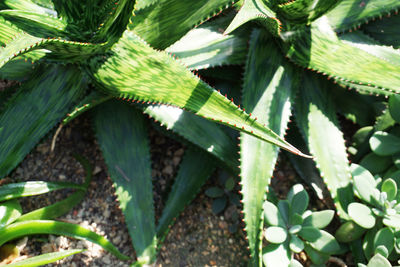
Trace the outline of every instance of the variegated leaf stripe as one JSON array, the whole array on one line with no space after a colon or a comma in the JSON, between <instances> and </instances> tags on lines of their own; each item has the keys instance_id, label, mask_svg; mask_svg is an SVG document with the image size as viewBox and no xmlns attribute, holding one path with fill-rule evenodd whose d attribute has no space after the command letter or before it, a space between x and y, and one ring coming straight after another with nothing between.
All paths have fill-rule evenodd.
<instances>
[{"instance_id":1,"label":"variegated leaf stripe","mask_svg":"<svg viewBox=\"0 0 400 267\"><path fill-rule=\"evenodd\" d=\"M205 152L189 147L185 153L182 161L179 167L178 173L170 192L157 226L157 235L162 241L168 232L169 228L173 223L175 218L183 211L184 207L192 201L200 190L202 186L206 181L215 169L217 163Z\"/></svg>"},{"instance_id":2,"label":"variegated leaf stripe","mask_svg":"<svg viewBox=\"0 0 400 267\"><path fill-rule=\"evenodd\" d=\"M238 162L237 157L237 146L230 136L218 125L193 114L176 107L161 105L149 105L143 108L144 112L158 122L163 126L172 131L221 160L221 163L227 166L233 173L237 173L237 166ZM186 126L190 124L190 128Z\"/></svg>"},{"instance_id":3,"label":"variegated leaf stripe","mask_svg":"<svg viewBox=\"0 0 400 267\"><path fill-rule=\"evenodd\" d=\"M204 0L192 1L170 0L159 0L157 3L146 8L137 11L131 19L132 23L129 25L129 29L133 30L140 36L155 48L163 50L178 40L194 27L227 8L235 1L233 0Z\"/></svg>"},{"instance_id":4,"label":"variegated leaf stripe","mask_svg":"<svg viewBox=\"0 0 400 267\"><path fill-rule=\"evenodd\" d=\"M249 53L246 65L243 88L243 104L246 109L258 117L258 120L282 136L285 132L291 113L291 97L299 83L298 70L294 69L291 65L286 63L280 52L266 32L257 30L253 32L250 41ZM245 227L249 244L253 266L262 266L262 229L263 225L262 208L278 155L278 147L242 133L240 141L240 171L243 199L242 197Z\"/></svg>"},{"instance_id":5,"label":"variegated leaf stripe","mask_svg":"<svg viewBox=\"0 0 400 267\"><path fill-rule=\"evenodd\" d=\"M190 69L201 69L224 65L241 64L245 62L247 51L247 36L246 31L242 30L228 35L221 32L227 25L227 22L231 19L229 15L206 23L190 31L178 41L165 50L171 54Z\"/></svg>"},{"instance_id":6,"label":"variegated leaf stripe","mask_svg":"<svg viewBox=\"0 0 400 267\"><path fill-rule=\"evenodd\" d=\"M309 28L295 40L287 51L287 56L297 64L304 67L315 71L344 82L363 85L363 89L367 91L374 92L378 89L389 92L396 93L400 93L400 71L397 64L393 64L383 59L340 40L324 18L318 20Z\"/></svg>"},{"instance_id":7,"label":"variegated leaf stripe","mask_svg":"<svg viewBox=\"0 0 400 267\"><path fill-rule=\"evenodd\" d=\"M82 75L80 71L68 66L52 66L47 69L43 67L39 67L31 77L8 102L0 115L0 179L8 174L40 140L68 111L70 107L82 94L85 88Z\"/></svg>"},{"instance_id":8,"label":"variegated leaf stripe","mask_svg":"<svg viewBox=\"0 0 400 267\"><path fill-rule=\"evenodd\" d=\"M334 29L336 31L341 32L346 31L352 29L357 29L359 26L377 18L381 18L384 16L390 15L392 13L397 13L400 7L400 1L396 0L367 0L369 1L361 0L341 0L331 11L326 14L330 24Z\"/></svg>"},{"instance_id":9,"label":"variegated leaf stripe","mask_svg":"<svg viewBox=\"0 0 400 267\"><path fill-rule=\"evenodd\" d=\"M26 10L42 14L51 15L49 16L57 17L57 13L54 9L53 1L51 0L2 0L0 3L0 9Z\"/></svg>"},{"instance_id":10,"label":"variegated leaf stripe","mask_svg":"<svg viewBox=\"0 0 400 267\"><path fill-rule=\"evenodd\" d=\"M352 178L351 176L345 143L342 133L339 128L336 116L336 109L326 81L314 74L307 73L303 77L302 83L304 88L299 95L299 100L296 104L296 120L301 131L316 162L318 168L330 192L336 206L338 213L341 218L348 219L347 207L353 200L353 195L351 183Z\"/></svg>"},{"instance_id":11,"label":"variegated leaf stripe","mask_svg":"<svg viewBox=\"0 0 400 267\"><path fill-rule=\"evenodd\" d=\"M59 39L50 39L38 38L31 35L27 33L20 33L7 43L5 47L0 48L0 68L5 64L14 58L22 54L24 54L30 51L44 48L53 51L60 58L66 59L74 61L80 61L86 59L94 54L104 52L105 48L105 44L93 44L76 42Z\"/></svg>"},{"instance_id":12,"label":"variegated leaf stripe","mask_svg":"<svg viewBox=\"0 0 400 267\"><path fill-rule=\"evenodd\" d=\"M160 1L158 0L137 0L135 4L135 10L138 10L143 9Z\"/></svg>"},{"instance_id":13,"label":"variegated leaf stripe","mask_svg":"<svg viewBox=\"0 0 400 267\"><path fill-rule=\"evenodd\" d=\"M340 0L317 0L319 1L311 0L292 0L278 5L278 10L286 19L295 21L300 19L300 21L305 19L312 20L320 16Z\"/></svg>"},{"instance_id":14,"label":"variegated leaf stripe","mask_svg":"<svg viewBox=\"0 0 400 267\"><path fill-rule=\"evenodd\" d=\"M266 6L262 0L244 0L244 2L238 13L225 31L225 34L229 34L244 24L250 21L254 20L259 22L265 26L271 33L277 36L280 34L281 28L281 23L276 17L275 12L271 10L268 6Z\"/></svg>"},{"instance_id":15,"label":"variegated leaf stripe","mask_svg":"<svg viewBox=\"0 0 400 267\"><path fill-rule=\"evenodd\" d=\"M120 207L124 215L126 224L139 262L143 264L150 264L155 260L157 240L156 236L152 185L150 151L146 123L141 112L125 103L114 100L104 103L95 110L95 115L94 124L99 144L108 167L108 171L113 182Z\"/></svg>"},{"instance_id":16,"label":"variegated leaf stripe","mask_svg":"<svg viewBox=\"0 0 400 267\"><path fill-rule=\"evenodd\" d=\"M156 52L148 46L130 31L126 31L121 39L111 50L110 56L104 62L94 59L91 63L91 68L90 72L100 88L109 94L131 101L139 101L174 105L206 118L244 132L281 147L296 154L306 156L268 128L257 122L255 117L238 108L234 103L203 82L184 67L164 52Z\"/></svg>"}]
</instances>

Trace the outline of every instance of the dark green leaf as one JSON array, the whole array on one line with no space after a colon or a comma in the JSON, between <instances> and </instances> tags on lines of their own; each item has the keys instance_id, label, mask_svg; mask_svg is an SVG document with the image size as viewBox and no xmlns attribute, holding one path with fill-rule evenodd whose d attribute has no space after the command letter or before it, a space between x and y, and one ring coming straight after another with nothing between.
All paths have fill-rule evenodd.
<instances>
[{"instance_id":1,"label":"dark green leaf","mask_svg":"<svg viewBox=\"0 0 400 267\"><path fill-rule=\"evenodd\" d=\"M213 200L212 205L212 210L214 214L218 214L224 210L227 204L227 200L226 196L222 196L222 197L217 198Z\"/></svg>"}]
</instances>

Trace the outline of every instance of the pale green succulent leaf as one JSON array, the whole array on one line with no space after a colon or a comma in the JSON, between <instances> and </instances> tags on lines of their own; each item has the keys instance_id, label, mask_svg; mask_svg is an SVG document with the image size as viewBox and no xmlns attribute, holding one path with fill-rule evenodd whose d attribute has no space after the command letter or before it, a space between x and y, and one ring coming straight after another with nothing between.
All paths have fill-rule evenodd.
<instances>
[{"instance_id":1,"label":"pale green succulent leaf","mask_svg":"<svg viewBox=\"0 0 400 267\"><path fill-rule=\"evenodd\" d=\"M127 104L115 101L109 101L99 106L95 111L95 118L94 123L97 137L105 159L111 179L113 180L120 207L124 215L136 254L139 261L144 261L149 264L155 260L157 243L155 225L152 182L151 179L151 167L149 141L147 135L147 126L141 112L132 107Z\"/></svg>"},{"instance_id":2,"label":"pale green succulent leaf","mask_svg":"<svg viewBox=\"0 0 400 267\"><path fill-rule=\"evenodd\" d=\"M383 224L390 227L396 228L400 228L400 214L395 214L391 215L385 215L383 219Z\"/></svg>"},{"instance_id":3,"label":"pale green succulent leaf","mask_svg":"<svg viewBox=\"0 0 400 267\"><path fill-rule=\"evenodd\" d=\"M292 257L291 254L290 250L287 243L282 243L280 244L269 244L265 247L262 250L263 258L263 262L265 266L274 266L278 261L282 267L290 266L289 265Z\"/></svg>"},{"instance_id":4,"label":"pale green succulent leaf","mask_svg":"<svg viewBox=\"0 0 400 267\"><path fill-rule=\"evenodd\" d=\"M393 163L392 158L391 156L380 156L374 153L375 152L370 152L370 153L364 156L359 163L359 164L370 172L375 175L376 174L385 172Z\"/></svg>"},{"instance_id":5,"label":"pale green succulent leaf","mask_svg":"<svg viewBox=\"0 0 400 267\"><path fill-rule=\"evenodd\" d=\"M271 130L255 120L229 100L196 77L188 70L165 53L153 50L130 31L126 31L124 35L112 49L111 54L104 63L97 57L91 64L91 71L94 79L99 87L109 94L131 101L154 102L164 104L170 104L184 109L206 118L244 132L281 147L299 155L306 156L299 151ZM138 62L136 58L142 58Z\"/></svg>"},{"instance_id":6,"label":"pale green succulent leaf","mask_svg":"<svg viewBox=\"0 0 400 267\"><path fill-rule=\"evenodd\" d=\"M323 252L318 251L311 246L306 243L304 249L308 256L314 264L322 265L323 264L329 259L329 254L321 253Z\"/></svg>"},{"instance_id":7,"label":"pale green succulent leaf","mask_svg":"<svg viewBox=\"0 0 400 267\"><path fill-rule=\"evenodd\" d=\"M400 96L398 95L394 95L389 98L389 111L391 116L395 121L399 123L400 121Z\"/></svg>"},{"instance_id":8,"label":"pale green succulent leaf","mask_svg":"<svg viewBox=\"0 0 400 267\"><path fill-rule=\"evenodd\" d=\"M319 252L328 254L332 254L338 252L340 248L338 243L334 237L332 235L325 231L312 227L303 227L299 234L310 246Z\"/></svg>"},{"instance_id":9,"label":"pale green succulent leaf","mask_svg":"<svg viewBox=\"0 0 400 267\"><path fill-rule=\"evenodd\" d=\"M277 226L272 226L267 228L266 229L264 233L264 234L267 241L274 244L278 244L283 243L286 239L288 234L284 228Z\"/></svg>"},{"instance_id":10,"label":"pale green succulent leaf","mask_svg":"<svg viewBox=\"0 0 400 267\"><path fill-rule=\"evenodd\" d=\"M377 254L373 256L368 263L367 267L375 267L377 266L382 267L392 267L391 263L383 256L381 254Z\"/></svg>"},{"instance_id":11,"label":"pale green succulent leaf","mask_svg":"<svg viewBox=\"0 0 400 267\"><path fill-rule=\"evenodd\" d=\"M310 215L305 218L304 219L303 225L306 226L313 226L313 227L321 229L326 227L332 220L334 215L334 211L332 210L322 210L324 211L320 211L312 212L311 215Z\"/></svg>"},{"instance_id":12,"label":"pale green succulent leaf","mask_svg":"<svg viewBox=\"0 0 400 267\"><path fill-rule=\"evenodd\" d=\"M386 132L380 131L376 131L372 136L369 141L372 151L376 154L382 156L388 156L400 152L400 138L396 136Z\"/></svg>"},{"instance_id":13,"label":"pale green succulent leaf","mask_svg":"<svg viewBox=\"0 0 400 267\"><path fill-rule=\"evenodd\" d=\"M348 210L349 215L351 219L359 225L364 228L369 229L375 226L376 220L375 216L372 211L369 207L365 205L360 203L354 202L349 205Z\"/></svg>"},{"instance_id":14,"label":"pale green succulent leaf","mask_svg":"<svg viewBox=\"0 0 400 267\"><path fill-rule=\"evenodd\" d=\"M372 175L368 170L361 166L356 164L352 164L351 167L351 171L353 176L354 184L354 188L358 193L361 199L367 202L368 203L374 204L374 201L379 199L379 191L377 194L376 185L377 183L375 179Z\"/></svg>"},{"instance_id":15,"label":"pale green succulent leaf","mask_svg":"<svg viewBox=\"0 0 400 267\"><path fill-rule=\"evenodd\" d=\"M287 198L290 204L290 213L291 215L295 214L299 214L299 215L303 214L306 209L307 209L309 202L309 198L308 194L304 188L301 184L295 184L289 191Z\"/></svg>"},{"instance_id":16,"label":"pale green succulent leaf","mask_svg":"<svg viewBox=\"0 0 400 267\"><path fill-rule=\"evenodd\" d=\"M395 199L397 195L398 190L397 189L397 184L393 179L389 178L383 181L385 182L382 183L381 190L382 192L386 192L388 202L389 201L391 201Z\"/></svg>"},{"instance_id":17,"label":"pale green succulent leaf","mask_svg":"<svg viewBox=\"0 0 400 267\"><path fill-rule=\"evenodd\" d=\"M291 250L295 253L300 253L304 248L304 242L296 235L290 235L290 242L289 246Z\"/></svg>"},{"instance_id":18,"label":"pale green succulent leaf","mask_svg":"<svg viewBox=\"0 0 400 267\"><path fill-rule=\"evenodd\" d=\"M381 228L376 234L374 240L374 252L380 246L384 246L387 250L387 254L389 254L393 251L395 239L394 233L393 232L390 228L386 227L385 228Z\"/></svg>"}]
</instances>

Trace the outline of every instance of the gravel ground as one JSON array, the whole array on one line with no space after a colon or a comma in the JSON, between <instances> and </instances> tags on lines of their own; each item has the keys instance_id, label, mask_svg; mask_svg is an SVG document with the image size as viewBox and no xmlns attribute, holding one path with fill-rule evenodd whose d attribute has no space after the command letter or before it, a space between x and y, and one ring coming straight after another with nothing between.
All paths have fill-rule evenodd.
<instances>
[{"instance_id":1,"label":"gravel ground","mask_svg":"<svg viewBox=\"0 0 400 267\"><path fill-rule=\"evenodd\" d=\"M69 213L60 220L79 224L107 237L125 254L134 257L134 252L131 241L115 196L111 181L106 172L106 168L99 149L95 141L88 117L83 116L63 128L57 138L54 152L50 151L54 131L43 140L5 180L10 182L32 180L61 181L72 181L81 183L85 176L83 168L72 156L73 152L87 157L94 167L94 175L90 187L84 200ZM204 191L200 194L175 222L163 244L155 266L245 266L248 258L247 244L242 231L232 234L227 230L230 222L229 214L236 206L230 206L224 214L217 216L211 212L211 200L205 196ZM24 248L21 252L22 258L48 252L58 251L73 248L87 248L86 252L71 257L51 266L129 266L129 262L122 262L93 243L55 236L33 236L19 241L19 245ZM182 145L151 130L150 135L153 166L152 172L157 216L161 213L164 199L169 184L175 174L184 151ZM24 212L53 203L66 197L69 193L64 190L50 193L46 195L26 198L22 202ZM209 182L204 188L211 186L213 182Z\"/></svg>"}]
</instances>

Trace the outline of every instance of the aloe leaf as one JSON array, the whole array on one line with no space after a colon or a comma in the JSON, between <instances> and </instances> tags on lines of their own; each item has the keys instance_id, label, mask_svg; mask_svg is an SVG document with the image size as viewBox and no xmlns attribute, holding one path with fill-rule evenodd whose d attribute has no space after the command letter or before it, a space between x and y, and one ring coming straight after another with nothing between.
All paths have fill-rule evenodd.
<instances>
[{"instance_id":1,"label":"aloe leaf","mask_svg":"<svg viewBox=\"0 0 400 267\"><path fill-rule=\"evenodd\" d=\"M384 267L392 267L391 263L383 256L381 254L377 254L373 256L368 263L367 267L373 267L377 266Z\"/></svg>"},{"instance_id":2,"label":"aloe leaf","mask_svg":"<svg viewBox=\"0 0 400 267\"><path fill-rule=\"evenodd\" d=\"M334 78L336 80L343 81L355 84L357 83L364 86L363 90L369 91L372 93L383 91L395 93L400 91L400 81L399 68L398 64L393 64L381 58L346 43L338 38L324 17L316 21L300 35L287 51L287 56L296 63L304 67L312 69ZM363 65L358 63L363 61Z\"/></svg>"},{"instance_id":3,"label":"aloe leaf","mask_svg":"<svg viewBox=\"0 0 400 267\"><path fill-rule=\"evenodd\" d=\"M166 48L178 40L194 27L231 5L232 0L206 0L192 1L170 0L159 0L156 4L148 6L149 7L137 11L132 19L132 23L128 27L135 32L154 47L158 49L164 49ZM188 14L190 14L190 18L188 18Z\"/></svg>"},{"instance_id":4,"label":"aloe leaf","mask_svg":"<svg viewBox=\"0 0 400 267\"><path fill-rule=\"evenodd\" d=\"M398 37L400 33L400 30L398 26L400 22L400 16L392 16L388 15L389 18L385 18L363 25L362 29L369 35L374 38L378 40L382 43L389 46L393 46L396 48L400 48L400 41Z\"/></svg>"},{"instance_id":5,"label":"aloe leaf","mask_svg":"<svg viewBox=\"0 0 400 267\"><path fill-rule=\"evenodd\" d=\"M122 38L111 50L111 56L107 58L105 62L100 63L99 58L95 58L90 67L94 79L103 90L112 95L132 101L155 102L177 106L209 119L257 137L265 141L270 142L299 155L306 156L269 129L256 121L226 98L197 78L185 68L163 52L156 52L148 46L130 31L126 31ZM151 69L152 76L148 74L147 69ZM140 62L135 60L141 58ZM118 50L118 54L113 53Z\"/></svg>"},{"instance_id":6,"label":"aloe leaf","mask_svg":"<svg viewBox=\"0 0 400 267\"><path fill-rule=\"evenodd\" d=\"M225 65L240 64L245 63L247 52L247 35L242 31L241 33L237 32L228 35L221 33L220 29L225 27L226 23L230 16L226 17L222 17L200 26L190 31L178 41L166 49L166 51L173 55L190 69L202 69L212 67Z\"/></svg>"},{"instance_id":7,"label":"aloe leaf","mask_svg":"<svg viewBox=\"0 0 400 267\"><path fill-rule=\"evenodd\" d=\"M275 12L270 9L265 3L265 1L259 0L245 0L239 11L231 23L225 31L225 34L229 34L239 27L248 22L254 20L259 22L265 26L271 33L277 36L280 34L281 28L281 23L276 17Z\"/></svg>"},{"instance_id":8,"label":"aloe leaf","mask_svg":"<svg viewBox=\"0 0 400 267\"><path fill-rule=\"evenodd\" d=\"M22 208L18 201L14 199L1 203L0 204L0 228L5 226L13 222L19 218L21 216L22 212Z\"/></svg>"},{"instance_id":9,"label":"aloe leaf","mask_svg":"<svg viewBox=\"0 0 400 267\"><path fill-rule=\"evenodd\" d=\"M324 211L319 211L313 212L308 216L304 218L303 226L304 225L305 226L309 225L320 229L325 228L332 220L334 215L334 211L332 210L322 210Z\"/></svg>"},{"instance_id":10,"label":"aloe leaf","mask_svg":"<svg viewBox=\"0 0 400 267\"><path fill-rule=\"evenodd\" d=\"M38 1L32 0L2 0L0 6L3 9L27 10L28 10L42 14L52 15L52 16L56 17L57 13L54 9L53 1L51 0L42 0Z\"/></svg>"},{"instance_id":11,"label":"aloe leaf","mask_svg":"<svg viewBox=\"0 0 400 267\"><path fill-rule=\"evenodd\" d=\"M149 146L147 134L147 126L140 112L126 104L115 101L109 101L99 106L96 110L94 124L100 146L107 165L110 176L114 183L116 193L121 209L124 214L126 223L139 261L150 263L154 260L156 253L156 245L157 243L155 225L151 173L151 167Z\"/></svg>"},{"instance_id":12,"label":"aloe leaf","mask_svg":"<svg viewBox=\"0 0 400 267\"><path fill-rule=\"evenodd\" d=\"M353 194L351 186L351 176L344 139L343 135L338 126L334 104L327 88L327 84L317 77L308 74L304 77L303 86L308 90L303 90L300 96L300 100L296 107L296 117L299 127L305 138L309 148L310 152L314 155L316 163L336 205L340 217L347 218L346 211L348 204L352 202L353 198ZM321 136L321 129L324 129L324 134Z\"/></svg>"},{"instance_id":13,"label":"aloe leaf","mask_svg":"<svg viewBox=\"0 0 400 267\"><path fill-rule=\"evenodd\" d=\"M135 4L135 10L138 10L143 9L158 2L160 0L137 0Z\"/></svg>"},{"instance_id":14,"label":"aloe leaf","mask_svg":"<svg viewBox=\"0 0 400 267\"><path fill-rule=\"evenodd\" d=\"M143 108L145 113L164 126L168 129L183 137L192 143L218 158L231 169L232 172L237 173L237 166L238 162L237 155L237 146L230 136L217 125L200 117L176 107L161 105L149 105ZM186 126L190 124L190 128Z\"/></svg>"},{"instance_id":15,"label":"aloe leaf","mask_svg":"<svg viewBox=\"0 0 400 267\"><path fill-rule=\"evenodd\" d=\"M395 121L399 123L400 121L400 96L398 95L394 95L389 98L389 111L391 116Z\"/></svg>"},{"instance_id":16,"label":"aloe leaf","mask_svg":"<svg viewBox=\"0 0 400 267\"><path fill-rule=\"evenodd\" d=\"M327 10L338 2L341 2L338 0L321 0L317 1L313 0L289 0L276 6L278 7L279 13L283 15L286 19L298 22L310 21L318 17L327 11Z\"/></svg>"},{"instance_id":17,"label":"aloe leaf","mask_svg":"<svg viewBox=\"0 0 400 267\"><path fill-rule=\"evenodd\" d=\"M393 251L395 238L394 235L394 234L390 228L386 227L381 229L376 233L374 240L374 250L375 252L378 247L383 245L387 250L388 254L389 254Z\"/></svg>"},{"instance_id":18,"label":"aloe leaf","mask_svg":"<svg viewBox=\"0 0 400 267\"><path fill-rule=\"evenodd\" d=\"M84 252L86 250L78 249L73 249L64 251L57 252L47 253L19 261L7 264L8 267L33 267L40 266L51 263L55 262L78 253Z\"/></svg>"},{"instance_id":19,"label":"aloe leaf","mask_svg":"<svg viewBox=\"0 0 400 267\"><path fill-rule=\"evenodd\" d=\"M22 85L18 92L9 100L4 109L0 114L0 128L4 128L0 133L0 178L8 174L25 156L32 148L67 112L70 107L81 95L85 87L81 72L68 66L53 66L47 70L43 67L38 68L28 82Z\"/></svg>"},{"instance_id":20,"label":"aloe leaf","mask_svg":"<svg viewBox=\"0 0 400 267\"><path fill-rule=\"evenodd\" d=\"M72 183L64 182L54 182L32 181L17 183L7 184L0 187L0 201L8 200L22 197L31 196L47 193L56 190L65 189L69 188L72 189L85 190L84 186Z\"/></svg>"},{"instance_id":21,"label":"aloe leaf","mask_svg":"<svg viewBox=\"0 0 400 267\"><path fill-rule=\"evenodd\" d=\"M74 107L73 108L62 121L63 125L67 124L74 119L83 113L97 106L98 105L111 99L112 97L108 95L106 95L98 91L93 90L86 96Z\"/></svg>"},{"instance_id":22,"label":"aloe leaf","mask_svg":"<svg viewBox=\"0 0 400 267\"><path fill-rule=\"evenodd\" d=\"M162 239L165 235L174 218L176 218L186 205L191 202L199 191L201 187L209 177L215 169L215 161L206 153L190 147L185 153L178 172L164 208L156 229L157 236Z\"/></svg>"},{"instance_id":23,"label":"aloe leaf","mask_svg":"<svg viewBox=\"0 0 400 267\"><path fill-rule=\"evenodd\" d=\"M61 37L66 35L65 31L67 27L67 23L61 19L59 19L53 16L30 11L20 10L1 10L0 15L10 22L15 25L20 29L31 34L31 35L45 37L51 37L56 36Z\"/></svg>"},{"instance_id":24,"label":"aloe leaf","mask_svg":"<svg viewBox=\"0 0 400 267\"><path fill-rule=\"evenodd\" d=\"M265 32L259 31L254 31L251 36L249 52L244 78L243 91L243 105L247 111L257 117L257 121L264 124L283 137L291 113L291 99L294 92L297 88L299 79L295 71L291 66L287 65L278 50L270 40ZM261 233L260 226L262 223L262 207L278 155L278 148L246 134L241 134L240 154L241 158L240 166L243 201L244 220L246 224L245 228L249 242L252 258L261 264L261 244L259 243ZM265 70L260 74L259 69Z\"/></svg>"},{"instance_id":25,"label":"aloe leaf","mask_svg":"<svg viewBox=\"0 0 400 267\"><path fill-rule=\"evenodd\" d=\"M118 258L122 260L126 260L131 259L119 252L117 248L109 241L105 238L83 227L74 224L55 221L47 220L35 220L33 221L27 221L16 223L11 224L0 229L0 246L9 241L24 236L38 234L45 234L62 235L78 239L81 239L89 241L99 245L104 249L111 253Z\"/></svg>"},{"instance_id":26,"label":"aloe leaf","mask_svg":"<svg viewBox=\"0 0 400 267\"><path fill-rule=\"evenodd\" d=\"M400 50L393 49L393 48L388 46L384 46L370 37L366 35L359 31L347 33L340 35L340 40L345 43L360 49L370 54L389 62L394 65L400 66Z\"/></svg>"},{"instance_id":27,"label":"aloe leaf","mask_svg":"<svg viewBox=\"0 0 400 267\"><path fill-rule=\"evenodd\" d=\"M334 27L336 31L345 31L353 28L355 29L362 24L367 22L377 17L382 17L383 15L387 15L394 11L397 11L400 7L400 3L396 0L372 0L366 1L356 0L358 1L350 0L342 0L329 12L325 15L328 17L330 24Z\"/></svg>"}]
</instances>

